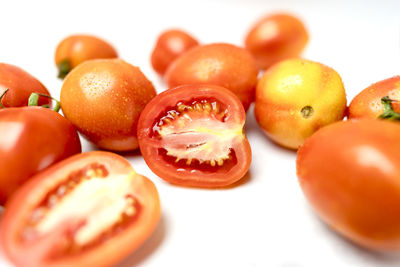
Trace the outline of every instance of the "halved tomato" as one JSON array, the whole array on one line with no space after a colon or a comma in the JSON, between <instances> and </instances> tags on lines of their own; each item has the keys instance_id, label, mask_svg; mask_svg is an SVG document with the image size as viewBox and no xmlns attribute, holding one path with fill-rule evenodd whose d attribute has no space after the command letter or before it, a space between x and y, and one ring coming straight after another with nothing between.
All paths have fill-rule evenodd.
<instances>
[{"instance_id":1,"label":"halved tomato","mask_svg":"<svg viewBox=\"0 0 400 267\"><path fill-rule=\"evenodd\" d=\"M109 266L121 260L137 248L148 238L155 228L160 218L160 206L158 193L153 183L145 177L135 173L129 162L121 156L108 152L95 151L77 155L52 166L34 177L14 194L6 206L0 226L1 241L7 256L18 266L72 266L76 267L85 266Z\"/></svg>"},{"instance_id":2,"label":"halved tomato","mask_svg":"<svg viewBox=\"0 0 400 267\"><path fill-rule=\"evenodd\" d=\"M168 182L181 185L204 187L216 187L229 185L243 177L248 170L251 162L251 152L249 143L244 133L245 111L239 99L231 92L223 87L211 85L183 85L166 91L155 97L144 109L139 119L138 128L138 137L140 149L147 164L153 172Z\"/></svg>"}]
</instances>

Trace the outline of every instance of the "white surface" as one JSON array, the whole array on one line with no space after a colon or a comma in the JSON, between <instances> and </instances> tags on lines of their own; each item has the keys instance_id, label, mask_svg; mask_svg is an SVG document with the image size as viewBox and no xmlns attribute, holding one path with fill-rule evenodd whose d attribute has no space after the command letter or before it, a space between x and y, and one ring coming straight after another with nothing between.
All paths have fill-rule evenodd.
<instances>
[{"instance_id":1,"label":"white surface","mask_svg":"<svg viewBox=\"0 0 400 267\"><path fill-rule=\"evenodd\" d=\"M289 11L301 17L306 24L311 36L310 42L303 56L330 66L337 70L342 77L347 91L348 102L360 91L374 82L400 74L400 1L359 1L355 2L343 1L238 1L168 1L1 1L0 6L0 61L18 65L34 75L44 83L54 96L58 96L62 82L57 79L53 56L56 45L64 37L73 33L91 33L109 40L118 50L122 58L135 65L139 66L160 92L166 87L151 68L149 58L156 38L161 31L170 27L180 27L190 32L203 43L223 41L241 45L248 29L262 15L276 11ZM220 190L202 190L182 188L168 184L152 173L138 154L127 155L136 171L147 176L156 183L162 202L162 219L154 235L135 253L118 266L210 266L250 267L267 266L291 267L336 266L400 266L400 255L375 253L351 244L334 233L318 220L306 202L298 185L295 170L295 153L278 147L270 142L262 133L255 121L251 109L248 114L247 134L253 149L253 160L248 179L235 188ZM0 266L9 266L5 259L0 255ZM92 147L83 142L85 152Z\"/></svg>"}]
</instances>

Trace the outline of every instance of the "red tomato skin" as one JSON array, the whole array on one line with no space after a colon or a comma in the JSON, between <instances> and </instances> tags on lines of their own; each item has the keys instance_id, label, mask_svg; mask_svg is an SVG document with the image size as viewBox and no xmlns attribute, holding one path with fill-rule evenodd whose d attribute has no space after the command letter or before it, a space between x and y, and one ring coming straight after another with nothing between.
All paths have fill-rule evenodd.
<instances>
[{"instance_id":1,"label":"red tomato skin","mask_svg":"<svg viewBox=\"0 0 400 267\"><path fill-rule=\"evenodd\" d=\"M197 40L187 33L181 30L177 29L172 29L164 32L157 38L156 44L151 55L151 63L153 68L158 74L162 76L166 71L169 65L179 56L193 47L199 44Z\"/></svg>"},{"instance_id":2,"label":"red tomato skin","mask_svg":"<svg viewBox=\"0 0 400 267\"><path fill-rule=\"evenodd\" d=\"M238 163L227 172L222 172L206 173L200 170L192 169L183 169L176 166L165 161L158 151L159 147L155 146L151 136L155 118L157 118L164 109L174 105L180 101L187 101L197 99L213 97L230 107L226 120L231 122L244 123L246 116L243 107L240 103L239 99L230 91L219 86L209 85L182 85L163 92L154 98L144 109L139 119L138 128L138 137L140 149L146 163L154 173L163 179L173 184L191 187L198 187L211 188L222 187L233 184L244 176L250 167L251 161L251 149L247 137L243 139L242 143L232 146L235 151Z\"/></svg>"},{"instance_id":3,"label":"red tomato skin","mask_svg":"<svg viewBox=\"0 0 400 267\"><path fill-rule=\"evenodd\" d=\"M400 147L400 125L394 123L378 120L364 119L339 122L322 128L309 138L299 150L297 155L297 173L300 185L305 195L312 206L321 219L338 232L356 243L371 249L400 251L400 158L398 154Z\"/></svg>"},{"instance_id":4,"label":"red tomato skin","mask_svg":"<svg viewBox=\"0 0 400 267\"><path fill-rule=\"evenodd\" d=\"M0 204L4 204L12 193L32 176L53 164L72 155L81 152L81 145L79 137L73 125L66 119L55 111L40 107L23 107L19 108L8 108L0 110Z\"/></svg>"},{"instance_id":5,"label":"red tomato skin","mask_svg":"<svg viewBox=\"0 0 400 267\"><path fill-rule=\"evenodd\" d=\"M28 267L38 266L43 267L85 267L90 266L103 267L112 266L141 246L149 237L157 226L161 215L160 199L155 185L146 177L135 173L130 163L123 157L110 152L100 151L92 151L90 152L77 154L56 164L34 176L15 193L7 204L0 225L0 240L7 255L17 266ZM93 249L87 250L85 254L79 254L63 257L57 261L47 260L33 263L30 259L36 258L35 252L43 247L51 248L46 244L42 244L40 239L33 248L22 244L18 232L26 219L26 213L38 204L38 200L44 197L51 188L67 178L70 171L76 170L94 162L104 164L111 174L117 174L136 175L135 184L135 196L145 205L137 223L131 227L125 228L123 233ZM53 242L61 241L57 237L58 232L46 237ZM60 230L65 230L62 225ZM64 224L67 228L68 222Z\"/></svg>"},{"instance_id":6,"label":"red tomato skin","mask_svg":"<svg viewBox=\"0 0 400 267\"><path fill-rule=\"evenodd\" d=\"M50 95L50 94L44 85L39 81L31 75L22 69L16 66L9 64L4 63L0 63L0 96L7 88L8 90L4 96L1 101L1 104L6 107L18 107L27 106L29 97L33 93L39 93L43 94ZM40 97L39 100L38 105L42 105L51 103L49 98Z\"/></svg>"}]
</instances>

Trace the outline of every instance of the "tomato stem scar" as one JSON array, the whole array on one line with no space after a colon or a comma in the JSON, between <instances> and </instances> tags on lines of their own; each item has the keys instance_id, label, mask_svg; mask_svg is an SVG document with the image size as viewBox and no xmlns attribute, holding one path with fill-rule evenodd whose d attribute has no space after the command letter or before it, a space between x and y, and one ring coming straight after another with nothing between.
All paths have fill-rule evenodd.
<instances>
[{"instance_id":1,"label":"tomato stem scar","mask_svg":"<svg viewBox=\"0 0 400 267\"><path fill-rule=\"evenodd\" d=\"M58 76L58 78L63 79L64 79L66 75L70 72L71 68L70 64L68 60L69 59L66 59L62 61L57 65L59 71Z\"/></svg>"},{"instance_id":2,"label":"tomato stem scar","mask_svg":"<svg viewBox=\"0 0 400 267\"><path fill-rule=\"evenodd\" d=\"M54 108L53 106L52 110L57 112L59 111L61 106L60 107L60 102L56 99L48 95L40 93L32 93L29 98L28 101L28 106L38 106L39 95L40 96L41 96L52 99L55 103ZM44 105L41 107L49 108L49 106L48 105Z\"/></svg>"},{"instance_id":3,"label":"tomato stem scar","mask_svg":"<svg viewBox=\"0 0 400 267\"><path fill-rule=\"evenodd\" d=\"M2 105L1 102L4 96L7 92L9 89L7 88L2 94L0 97L0 108L4 108L6 107Z\"/></svg>"},{"instance_id":4,"label":"tomato stem scar","mask_svg":"<svg viewBox=\"0 0 400 267\"><path fill-rule=\"evenodd\" d=\"M314 111L314 109L310 106L306 106L302 108L301 111L302 116L307 119L308 118L309 118L313 115Z\"/></svg>"},{"instance_id":5,"label":"tomato stem scar","mask_svg":"<svg viewBox=\"0 0 400 267\"><path fill-rule=\"evenodd\" d=\"M395 100L390 99L388 96L384 96L386 97L381 98L381 100L383 107L384 112L378 117L379 119L396 120L400 120L400 113L398 113L394 111L392 106L392 102L398 102Z\"/></svg>"}]
</instances>

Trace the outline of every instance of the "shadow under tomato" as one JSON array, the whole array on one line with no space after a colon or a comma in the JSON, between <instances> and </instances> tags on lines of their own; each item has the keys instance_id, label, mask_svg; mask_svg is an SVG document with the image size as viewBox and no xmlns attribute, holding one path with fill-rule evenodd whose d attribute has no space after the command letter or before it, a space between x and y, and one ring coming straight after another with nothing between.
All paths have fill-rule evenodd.
<instances>
[{"instance_id":1,"label":"shadow under tomato","mask_svg":"<svg viewBox=\"0 0 400 267\"><path fill-rule=\"evenodd\" d=\"M150 237L141 247L118 264L114 267L129 267L138 265L152 254L161 244L165 238L167 230L166 218L162 215L159 222L158 226Z\"/></svg>"}]
</instances>

